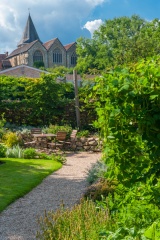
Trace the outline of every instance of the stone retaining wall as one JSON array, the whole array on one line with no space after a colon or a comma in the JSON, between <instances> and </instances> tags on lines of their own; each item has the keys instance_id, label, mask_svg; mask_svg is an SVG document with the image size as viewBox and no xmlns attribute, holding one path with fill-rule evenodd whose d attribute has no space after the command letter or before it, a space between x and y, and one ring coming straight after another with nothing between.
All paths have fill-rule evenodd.
<instances>
[{"instance_id":1,"label":"stone retaining wall","mask_svg":"<svg viewBox=\"0 0 160 240\"><path fill-rule=\"evenodd\" d=\"M93 136L88 138L84 137L79 138L77 137L73 140L70 142L69 143L66 139L66 143L64 144L64 148L65 150L82 151L101 151L102 146L102 142L99 139L99 138ZM47 143L45 141L41 141L40 145L38 146L36 142L34 140L31 134L21 134L21 137L23 142L26 147L31 147L40 148L42 149L47 147Z\"/></svg>"},{"instance_id":2,"label":"stone retaining wall","mask_svg":"<svg viewBox=\"0 0 160 240\"><path fill-rule=\"evenodd\" d=\"M82 138L77 138L71 142L71 150L84 151L101 151L101 147L102 143L98 140L100 139L96 137L90 137L88 138L84 137L80 137Z\"/></svg>"}]
</instances>

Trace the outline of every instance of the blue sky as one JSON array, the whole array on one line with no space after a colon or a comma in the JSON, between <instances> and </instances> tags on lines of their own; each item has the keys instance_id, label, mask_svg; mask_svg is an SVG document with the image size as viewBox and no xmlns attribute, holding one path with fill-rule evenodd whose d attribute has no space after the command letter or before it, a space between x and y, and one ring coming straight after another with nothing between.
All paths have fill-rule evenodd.
<instances>
[{"instance_id":1,"label":"blue sky","mask_svg":"<svg viewBox=\"0 0 160 240\"><path fill-rule=\"evenodd\" d=\"M22 36L25 25L30 11L31 16L40 38L43 43L56 37L58 37L63 45L76 41L80 37L91 38L93 31L99 27L103 22L105 20L123 16L130 16L134 14L139 15L140 17L150 21L156 18L160 19L160 0L11 0L0 0L0 53L4 53L6 51L10 52L15 49Z\"/></svg>"}]
</instances>

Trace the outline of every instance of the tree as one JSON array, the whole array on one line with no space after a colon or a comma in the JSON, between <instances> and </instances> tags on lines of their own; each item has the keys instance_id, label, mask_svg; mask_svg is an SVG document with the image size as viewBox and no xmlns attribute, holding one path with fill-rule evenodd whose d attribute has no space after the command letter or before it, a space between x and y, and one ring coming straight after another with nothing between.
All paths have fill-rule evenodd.
<instances>
[{"instance_id":1,"label":"tree","mask_svg":"<svg viewBox=\"0 0 160 240\"><path fill-rule=\"evenodd\" d=\"M0 76L0 116L3 112L5 117L8 122L17 124L40 125L46 125L53 122L57 119L61 118L63 120L64 113L66 105L74 98L74 90L72 85L67 83L57 83L55 74L49 74L43 75L39 79L25 78L19 78L7 76Z\"/></svg>"},{"instance_id":2,"label":"tree","mask_svg":"<svg viewBox=\"0 0 160 240\"><path fill-rule=\"evenodd\" d=\"M100 26L98 30L94 32L93 38L91 39L80 38L77 42L77 52L78 56L77 69L83 72L90 72L90 69L104 70L104 69L133 62L137 62L139 59L149 57L156 55L160 53L160 41L159 43L160 35L160 23L158 19L154 19L153 21L149 22L143 19L136 15L131 16L133 17L125 17L115 18L112 20L106 20L104 24Z\"/></svg>"}]
</instances>

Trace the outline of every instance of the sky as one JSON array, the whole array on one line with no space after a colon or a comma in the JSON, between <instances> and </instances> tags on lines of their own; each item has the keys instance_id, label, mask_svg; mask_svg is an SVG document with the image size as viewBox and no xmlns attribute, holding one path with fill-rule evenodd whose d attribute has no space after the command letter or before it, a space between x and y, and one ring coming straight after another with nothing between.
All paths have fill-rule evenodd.
<instances>
[{"instance_id":1,"label":"sky","mask_svg":"<svg viewBox=\"0 0 160 240\"><path fill-rule=\"evenodd\" d=\"M10 53L17 48L17 45L21 38L26 24L29 13L30 13L32 19L40 39L43 43L57 37L63 45L65 45L76 41L80 37L91 38L94 32L105 20L112 19L116 17L128 16L129 17L135 14L148 21L150 21L156 18L160 19L160 0L0 0L0 53L8 52Z\"/></svg>"}]
</instances>

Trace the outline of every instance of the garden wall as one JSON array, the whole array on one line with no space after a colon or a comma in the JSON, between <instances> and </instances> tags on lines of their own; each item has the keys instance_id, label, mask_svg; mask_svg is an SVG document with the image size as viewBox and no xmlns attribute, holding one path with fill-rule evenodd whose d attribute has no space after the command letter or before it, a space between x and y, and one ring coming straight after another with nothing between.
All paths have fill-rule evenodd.
<instances>
[{"instance_id":1,"label":"garden wall","mask_svg":"<svg viewBox=\"0 0 160 240\"><path fill-rule=\"evenodd\" d=\"M101 151L102 146L102 142L97 137L93 136L93 137L86 138L88 137L75 138L74 141L73 139L70 145L69 142L65 141L67 142L64 144L64 150L79 151ZM45 141L35 142L31 134L21 134L22 142L24 143L25 147L32 147L42 149L48 148L47 142Z\"/></svg>"}]
</instances>

